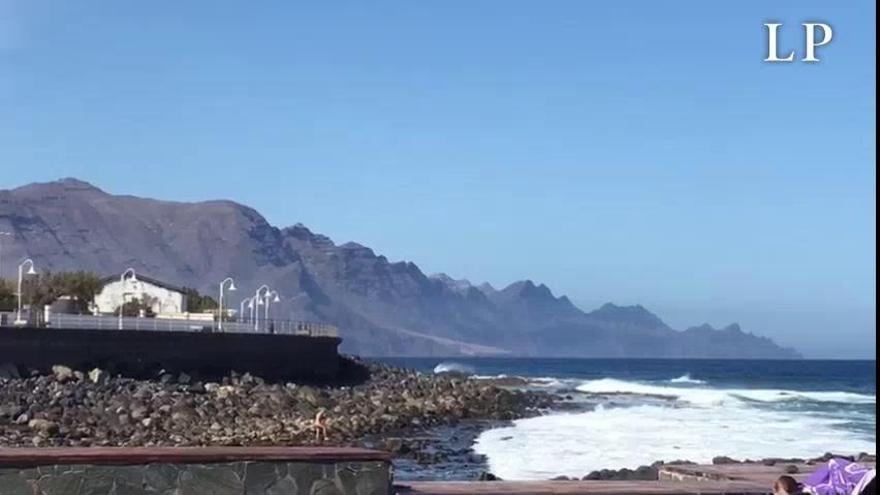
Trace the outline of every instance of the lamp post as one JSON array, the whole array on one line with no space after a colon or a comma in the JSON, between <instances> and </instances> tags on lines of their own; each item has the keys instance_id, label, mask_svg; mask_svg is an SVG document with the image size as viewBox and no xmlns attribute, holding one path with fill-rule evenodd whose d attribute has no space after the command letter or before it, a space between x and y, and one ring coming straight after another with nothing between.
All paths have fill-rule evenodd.
<instances>
[{"instance_id":1,"label":"lamp post","mask_svg":"<svg viewBox=\"0 0 880 495\"><path fill-rule=\"evenodd\" d=\"M268 293L270 289L267 285L264 284L255 291L252 312L254 323L254 329L256 332L259 328L259 323L258 319L259 315L259 312L256 307L262 303L260 293L265 290Z\"/></svg>"},{"instance_id":2,"label":"lamp post","mask_svg":"<svg viewBox=\"0 0 880 495\"><path fill-rule=\"evenodd\" d=\"M256 319L256 307L261 304L262 304L260 299L258 295L253 295L250 299L248 307L250 313L249 322L254 323Z\"/></svg>"},{"instance_id":3,"label":"lamp post","mask_svg":"<svg viewBox=\"0 0 880 495\"><path fill-rule=\"evenodd\" d=\"M255 298L253 296L249 299L248 306L248 310L250 314L248 321L249 323L253 321L254 319L254 313L257 302Z\"/></svg>"},{"instance_id":4,"label":"lamp post","mask_svg":"<svg viewBox=\"0 0 880 495\"><path fill-rule=\"evenodd\" d=\"M28 267L27 275L36 275L33 261L29 258L23 261L18 267L18 275L17 296L18 300L17 309L17 313L15 323L16 325L20 325L24 323L21 317L22 309L22 292L23 270L27 264Z\"/></svg>"},{"instance_id":5,"label":"lamp post","mask_svg":"<svg viewBox=\"0 0 880 495\"><path fill-rule=\"evenodd\" d=\"M223 327L223 306L224 288L228 281L229 285L228 290L231 291L237 291L232 277L228 277L222 281L219 286L219 293L218 316L218 328L222 333Z\"/></svg>"},{"instance_id":6,"label":"lamp post","mask_svg":"<svg viewBox=\"0 0 880 495\"><path fill-rule=\"evenodd\" d=\"M3 268L2 261L2 242L0 242L0 281L4 280L3 279L2 274L3 276L2 269ZM3 231L4 232L0 232L0 239L1 241L3 236L12 236L12 233Z\"/></svg>"},{"instance_id":7,"label":"lamp post","mask_svg":"<svg viewBox=\"0 0 880 495\"><path fill-rule=\"evenodd\" d=\"M137 282L137 279L135 271L133 268L128 268L121 274L120 279L121 286L120 289L122 292L122 301L119 307L118 327L119 331L123 329L123 316L125 300L125 280L127 275L131 274L130 280L133 282Z\"/></svg>"},{"instance_id":8,"label":"lamp post","mask_svg":"<svg viewBox=\"0 0 880 495\"><path fill-rule=\"evenodd\" d=\"M264 320L266 323L268 330L269 320L269 308L270 302L281 302L277 291L273 291L267 292L265 296L265 315Z\"/></svg>"},{"instance_id":9,"label":"lamp post","mask_svg":"<svg viewBox=\"0 0 880 495\"><path fill-rule=\"evenodd\" d=\"M248 304L249 309L253 307L252 300L253 302L253 297L245 297L240 303L240 308L239 313L240 323L246 321L244 316L245 304Z\"/></svg>"}]
</instances>

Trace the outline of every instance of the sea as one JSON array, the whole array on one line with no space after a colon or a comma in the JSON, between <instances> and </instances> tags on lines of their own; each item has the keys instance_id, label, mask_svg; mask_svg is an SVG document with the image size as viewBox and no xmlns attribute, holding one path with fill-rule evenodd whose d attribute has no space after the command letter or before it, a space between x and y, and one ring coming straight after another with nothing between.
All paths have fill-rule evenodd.
<instances>
[{"instance_id":1,"label":"sea","mask_svg":"<svg viewBox=\"0 0 880 495\"><path fill-rule=\"evenodd\" d=\"M709 464L716 455L740 460L774 458L814 458L828 452L844 454L876 453L876 361L810 360L664 360L634 359L384 358L384 362L428 373L455 371L480 378L525 377L523 388L553 392L567 397L565 407L531 418L494 425L475 436L470 447L490 473L508 480L545 480L560 476L580 477L594 470L633 468L659 461L685 460Z\"/></svg>"}]
</instances>

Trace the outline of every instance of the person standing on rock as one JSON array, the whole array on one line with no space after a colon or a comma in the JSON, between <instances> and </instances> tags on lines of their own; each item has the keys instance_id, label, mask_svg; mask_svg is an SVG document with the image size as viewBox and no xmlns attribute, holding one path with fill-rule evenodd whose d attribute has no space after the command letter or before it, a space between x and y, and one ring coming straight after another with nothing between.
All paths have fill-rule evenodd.
<instances>
[{"instance_id":1,"label":"person standing on rock","mask_svg":"<svg viewBox=\"0 0 880 495\"><path fill-rule=\"evenodd\" d=\"M313 427L315 430L315 439L316 443L323 443L327 438L327 420L325 416L326 412L325 408L320 408L317 412L314 419L313 423Z\"/></svg>"}]
</instances>

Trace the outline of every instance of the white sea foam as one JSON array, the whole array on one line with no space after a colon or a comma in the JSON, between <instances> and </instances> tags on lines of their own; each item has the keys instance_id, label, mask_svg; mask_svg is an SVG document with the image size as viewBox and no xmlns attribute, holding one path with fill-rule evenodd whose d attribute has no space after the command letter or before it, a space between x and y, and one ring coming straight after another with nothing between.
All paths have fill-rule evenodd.
<instances>
[{"instance_id":1,"label":"white sea foam","mask_svg":"<svg viewBox=\"0 0 880 495\"><path fill-rule=\"evenodd\" d=\"M876 452L874 441L838 427L841 420L750 408L713 408L710 413L701 408L644 405L630 408L600 408L591 412L543 416L516 421L513 426L486 431L478 439L474 447L476 452L487 456L490 471L504 479L548 479L559 475L582 476L593 470L605 468L634 468L660 460L686 459L698 462L710 462L714 455L727 455L734 458L797 457L811 457L827 451L850 452Z\"/></svg>"},{"instance_id":2,"label":"white sea foam","mask_svg":"<svg viewBox=\"0 0 880 495\"><path fill-rule=\"evenodd\" d=\"M538 377L534 378L529 378L529 383L536 386L549 387L557 388L564 386L565 382L559 379L550 377Z\"/></svg>"},{"instance_id":3,"label":"white sea foam","mask_svg":"<svg viewBox=\"0 0 880 495\"><path fill-rule=\"evenodd\" d=\"M546 479L561 475L582 476L593 470L605 468L633 468L660 460L686 459L698 462L710 462L715 455L726 455L734 458L797 457L812 457L828 451L847 452L876 452L875 438L867 433L859 433L845 427L847 422L861 417L862 413L846 414L805 413L789 406L801 401L839 412L839 404L876 404L876 396L837 391L808 392L776 389L715 389L688 383L681 386L657 385L606 378L584 382L577 387L579 391L592 394L625 394L669 397L669 404L653 402L631 407L599 407L590 412L549 415L515 421L512 426L487 431L480 435L474 447L477 452L487 456L490 470L503 479Z\"/></svg>"},{"instance_id":4,"label":"white sea foam","mask_svg":"<svg viewBox=\"0 0 880 495\"><path fill-rule=\"evenodd\" d=\"M578 391L595 394L626 394L671 397L695 405L716 406L744 400L758 402L807 401L849 404L875 404L877 396L838 391L800 391L777 389L719 389L703 387L679 387L638 383L608 378L585 382L577 387Z\"/></svg>"},{"instance_id":5,"label":"white sea foam","mask_svg":"<svg viewBox=\"0 0 880 495\"><path fill-rule=\"evenodd\" d=\"M473 367L460 363L453 362L441 362L433 369L434 373L446 373L453 372L467 374L473 374L474 372Z\"/></svg>"},{"instance_id":6,"label":"white sea foam","mask_svg":"<svg viewBox=\"0 0 880 495\"><path fill-rule=\"evenodd\" d=\"M669 380L670 383L696 384L705 384L706 382L702 380L697 379L693 379L690 374L686 374L679 377Z\"/></svg>"}]
</instances>

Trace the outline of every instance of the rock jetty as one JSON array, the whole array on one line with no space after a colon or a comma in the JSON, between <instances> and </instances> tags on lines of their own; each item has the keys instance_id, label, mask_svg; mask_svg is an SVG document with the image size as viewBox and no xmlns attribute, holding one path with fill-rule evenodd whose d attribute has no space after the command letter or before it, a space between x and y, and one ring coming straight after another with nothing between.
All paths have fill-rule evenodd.
<instances>
[{"instance_id":1,"label":"rock jetty","mask_svg":"<svg viewBox=\"0 0 880 495\"><path fill-rule=\"evenodd\" d=\"M270 383L249 374L234 374L212 381L200 380L185 374L163 374L149 380L112 376L104 370L72 370L62 365L55 366L49 374L24 373L24 377L0 377L0 446L188 446L211 445L306 445L320 443L334 445L359 445L363 439L384 435L398 435L412 428L449 424L472 419L507 420L539 414L541 410L552 406L554 399L547 394L510 390L465 377L428 375L378 364L364 364L370 377L358 385L326 387L289 383ZM326 438L316 438L315 418L320 410L326 419Z\"/></svg>"}]
</instances>

